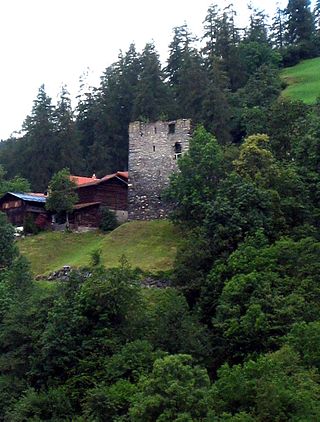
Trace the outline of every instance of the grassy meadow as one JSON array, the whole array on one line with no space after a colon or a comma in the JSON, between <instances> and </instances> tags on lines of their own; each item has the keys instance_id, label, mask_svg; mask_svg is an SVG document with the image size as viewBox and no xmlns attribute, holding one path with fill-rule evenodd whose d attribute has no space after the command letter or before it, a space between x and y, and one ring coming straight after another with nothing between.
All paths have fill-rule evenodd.
<instances>
[{"instance_id":1,"label":"grassy meadow","mask_svg":"<svg viewBox=\"0 0 320 422\"><path fill-rule=\"evenodd\" d=\"M124 224L109 234L103 234L99 232L78 233L46 232L18 240L18 245L21 253L28 258L34 275L47 274L66 265L77 267L83 266L89 263L92 252L97 249L101 250L102 263L107 267L116 266L119 262L120 258L124 255L133 267L138 267L146 271L159 271L171 269L176 255L177 246L181 240L181 235L175 227L167 220L157 221L137 221Z\"/></svg>"},{"instance_id":2,"label":"grassy meadow","mask_svg":"<svg viewBox=\"0 0 320 422\"><path fill-rule=\"evenodd\" d=\"M294 99L301 100L308 104L314 104L320 95L320 58L315 58L313 59L305 60L295 66L283 69L281 73L281 78L286 82L288 86L283 92L283 96L288 96Z\"/></svg>"}]
</instances>

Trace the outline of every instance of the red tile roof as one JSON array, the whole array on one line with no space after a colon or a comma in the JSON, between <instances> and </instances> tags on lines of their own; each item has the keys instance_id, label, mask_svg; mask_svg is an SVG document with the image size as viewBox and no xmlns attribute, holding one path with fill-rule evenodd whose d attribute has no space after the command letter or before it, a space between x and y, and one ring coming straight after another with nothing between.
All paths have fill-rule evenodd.
<instances>
[{"instance_id":1,"label":"red tile roof","mask_svg":"<svg viewBox=\"0 0 320 422\"><path fill-rule=\"evenodd\" d=\"M107 175L100 179L93 177L90 178L88 177L77 176L71 175L70 178L77 186L78 187L82 187L94 185L107 181L116 177L117 177L125 182L127 182L128 178L128 172L124 172L120 171L115 173Z\"/></svg>"},{"instance_id":2,"label":"red tile roof","mask_svg":"<svg viewBox=\"0 0 320 422\"><path fill-rule=\"evenodd\" d=\"M118 172L104 176L101 180L101 181L105 181L111 179L115 177L119 177L123 179L128 179L128 172L124 172L118 171Z\"/></svg>"},{"instance_id":3,"label":"red tile roof","mask_svg":"<svg viewBox=\"0 0 320 422\"><path fill-rule=\"evenodd\" d=\"M128 172L126 171L118 171L118 172L104 176L103 178L99 179L95 176L91 177L87 177L72 175L70 175L70 180L71 180L78 186L90 184L97 184L101 182L99 181L105 181L111 179L115 177L119 177L123 179L128 179Z\"/></svg>"},{"instance_id":4,"label":"red tile roof","mask_svg":"<svg viewBox=\"0 0 320 422\"><path fill-rule=\"evenodd\" d=\"M118 171L117 174L118 176L128 179L128 171L122 172L123 171Z\"/></svg>"},{"instance_id":5,"label":"red tile roof","mask_svg":"<svg viewBox=\"0 0 320 422\"><path fill-rule=\"evenodd\" d=\"M80 176L70 175L70 180L72 181L78 186L85 184L90 183L96 182L100 180L95 177L86 177Z\"/></svg>"}]
</instances>

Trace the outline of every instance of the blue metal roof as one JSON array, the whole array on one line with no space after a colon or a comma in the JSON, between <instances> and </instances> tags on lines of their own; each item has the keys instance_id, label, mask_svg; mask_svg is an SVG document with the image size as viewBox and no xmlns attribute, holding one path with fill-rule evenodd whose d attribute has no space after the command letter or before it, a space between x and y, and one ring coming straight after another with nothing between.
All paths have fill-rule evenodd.
<instances>
[{"instance_id":1,"label":"blue metal roof","mask_svg":"<svg viewBox=\"0 0 320 422\"><path fill-rule=\"evenodd\" d=\"M46 197L35 195L30 194L21 192L7 192L12 195L13 195L22 200L27 201L37 202L41 203L45 203L46 201Z\"/></svg>"}]
</instances>

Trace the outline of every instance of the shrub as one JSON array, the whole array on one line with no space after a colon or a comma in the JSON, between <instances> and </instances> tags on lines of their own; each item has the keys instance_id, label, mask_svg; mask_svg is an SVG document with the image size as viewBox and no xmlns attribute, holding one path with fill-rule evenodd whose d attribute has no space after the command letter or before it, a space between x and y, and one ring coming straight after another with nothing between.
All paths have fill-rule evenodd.
<instances>
[{"instance_id":1,"label":"shrub","mask_svg":"<svg viewBox=\"0 0 320 422\"><path fill-rule=\"evenodd\" d=\"M39 233L39 228L36 224L34 219L32 215L31 216L30 214L26 216L24 223L24 233L29 234L35 234Z\"/></svg>"},{"instance_id":2,"label":"shrub","mask_svg":"<svg viewBox=\"0 0 320 422\"><path fill-rule=\"evenodd\" d=\"M101 217L100 224L99 228L103 231L106 232L114 230L118 225L117 219L115 213L107 208L105 206L101 211Z\"/></svg>"}]
</instances>

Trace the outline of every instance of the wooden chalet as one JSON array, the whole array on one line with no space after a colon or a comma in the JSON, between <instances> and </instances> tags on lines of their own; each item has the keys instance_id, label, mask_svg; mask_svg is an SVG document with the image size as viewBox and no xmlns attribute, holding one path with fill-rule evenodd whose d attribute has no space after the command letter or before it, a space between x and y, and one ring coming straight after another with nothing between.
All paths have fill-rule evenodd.
<instances>
[{"instance_id":1,"label":"wooden chalet","mask_svg":"<svg viewBox=\"0 0 320 422\"><path fill-rule=\"evenodd\" d=\"M23 226L28 215L32 216L34 221L41 220L41 224L44 224L44 222L48 221L47 211L45 209L46 197L44 194L36 193L8 192L0 198L0 210L6 214L10 223L17 226Z\"/></svg>"},{"instance_id":2,"label":"wooden chalet","mask_svg":"<svg viewBox=\"0 0 320 422\"><path fill-rule=\"evenodd\" d=\"M115 212L119 222L127 221L127 216L128 204L127 200L128 180L128 172L118 172L99 179L95 177L70 176L70 178L75 184L79 200L69 218L71 224L75 227L81 226L90 227L98 227L100 223L101 213L101 208L106 207ZM45 194L35 193L25 193L7 192L0 200L0 210L6 213L10 222L15 225L24 225L27 216L31 215L37 225L38 221L42 226L51 221L51 213L48 213L45 208L46 198Z\"/></svg>"},{"instance_id":3,"label":"wooden chalet","mask_svg":"<svg viewBox=\"0 0 320 422\"><path fill-rule=\"evenodd\" d=\"M115 212L119 221L125 221L127 218L128 203L127 199L128 181L128 172L118 172L99 179L94 176L90 178L79 176L70 176L71 180L76 184L76 188L79 199L78 203L74 206L74 210L70 221L77 226L82 226L95 227L99 226L100 220L100 213L101 207L106 207Z\"/></svg>"}]
</instances>

